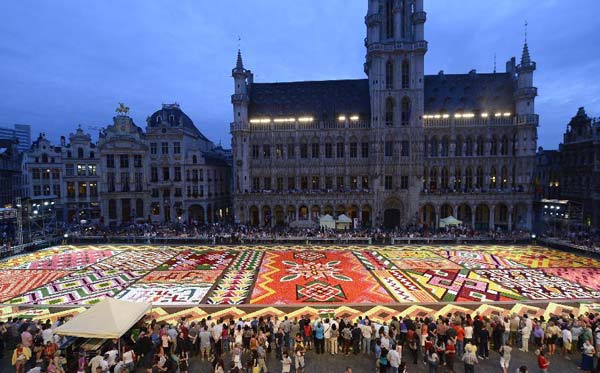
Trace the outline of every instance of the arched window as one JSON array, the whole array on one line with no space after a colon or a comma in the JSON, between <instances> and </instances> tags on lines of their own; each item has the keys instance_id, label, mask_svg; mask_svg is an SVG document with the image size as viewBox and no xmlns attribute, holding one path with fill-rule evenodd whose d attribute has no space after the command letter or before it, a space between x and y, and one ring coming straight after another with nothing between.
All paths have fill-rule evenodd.
<instances>
[{"instance_id":1,"label":"arched window","mask_svg":"<svg viewBox=\"0 0 600 373\"><path fill-rule=\"evenodd\" d=\"M194 155L192 157L192 163L195 164L197 163L197 157L198 156Z\"/></svg>"},{"instance_id":2,"label":"arched window","mask_svg":"<svg viewBox=\"0 0 600 373\"><path fill-rule=\"evenodd\" d=\"M408 60L404 60L402 64L402 88L404 89L408 89L409 87L409 77L410 69L409 62Z\"/></svg>"},{"instance_id":3,"label":"arched window","mask_svg":"<svg viewBox=\"0 0 600 373\"><path fill-rule=\"evenodd\" d=\"M429 189L428 188L428 175L429 177L428 168L426 167L424 167L423 176L423 190Z\"/></svg>"},{"instance_id":4,"label":"arched window","mask_svg":"<svg viewBox=\"0 0 600 373\"><path fill-rule=\"evenodd\" d=\"M431 191L435 191L437 188L437 176L438 174L437 169L436 167L432 167L430 173L430 189Z\"/></svg>"},{"instance_id":5,"label":"arched window","mask_svg":"<svg viewBox=\"0 0 600 373\"><path fill-rule=\"evenodd\" d=\"M467 189L471 189L473 186L473 172L471 167L469 167L466 169L465 180L465 186Z\"/></svg>"},{"instance_id":6,"label":"arched window","mask_svg":"<svg viewBox=\"0 0 600 373\"><path fill-rule=\"evenodd\" d=\"M491 141L490 154L491 155L496 156L498 152L498 140L496 136L494 136Z\"/></svg>"},{"instance_id":7,"label":"arched window","mask_svg":"<svg viewBox=\"0 0 600 373\"><path fill-rule=\"evenodd\" d=\"M42 159L42 163L48 163L48 155L44 153L41 158Z\"/></svg>"},{"instance_id":8,"label":"arched window","mask_svg":"<svg viewBox=\"0 0 600 373\"><path fill-rule=\"evenodd\" d=\"M429 141L427 137L424 138L423 147L423 153L425 157L427 157L429 153L428 152L429 145Z\"/></svg>"},{"instance_id":9,"label":"arched window","mask_svg":"<svg viewBox=\"0 0 600 373\"><path fill-rule=\"evenodd\" d=\"M393 125L394 117L394 100L391 96L386 99L386 112L385 119L386 125L391 126Z\"/></svg>"},{"instance_id":10,"label":"arched window","mask_svg":"<svg viewBox=\"0 0 600 373\"><path fill-rule=\"evenodd\" d=\"M462 186L462 171L460 167L456 167L455 169L454 178L454 188L457 190L461 190Z\"/></svg>"},{"instance_id":11,"label":"arched window","mask_svg":"<svg viewBox=\"0 0 600 373\"><path fill-rule=\"evenodd\" d=\"M169 115L168 119L170 124L173 125L175 122L175 117L172 113L171 115Z\"/></svg>"},{"instance_id":12,"label":"arched window","mask_svg":"<svg viewBox=\"0 0 600 373\"><path fill-rule=\"evenodd\" d=\"M77 149L78 157L79 159L83 159L84 157L84 152L83 148L79 148Z\"/></svg>"},{"instance_id":13,"label":"arched window","mask_svg":"<svg viewBox=\"0 0 600 373\"><path fill-rule=\"evenodd\" d=\"M502 189L505 189L508 185L508 170L506 166L503 166L501 172L501 179L500 184Z\"/></svg>"},{"instance_id":14,"label":"arched window","mask_svg":"<svg viewBox=\"0 0 600 373\"><path fill-rule=\"evenodd\" d=\"M490 180L489 185L490 189L496 189L497 185L497 175L496 168L492 166L491 168L490 175Z\"/></svg>"},{"instance_id":15,"label":"arched window","mask_svg":"<svg viewBox=\"0 0 600 373\"><path fill-rule=\"evenodd\" d=\"M438 142L437 137L434 136L431 140L430 152L430 156L433 157L437 157L438 155Z\"/></svg>"},{"instance_id":16,"label":"arched window","mask_svg":"<svg viewBox=\"0 0 600 373\"><path fill-rule=\"evenodd\" d=\"M393 38L394 36L394 31L395 27L394 20L393 0L387 0L385 5L386 7L386 37L389 38Z\"/></svg>"},{"instance_id":17,"label":"arched window","mask_svg":"<svg viewBox=\"0 0 600 373\"><path fill-rule=\"evenodd\" d=\"M501 143L501 151L500 149L501 155L508 155L508 139L506 135L505 134L502 138Z\"/></svg>"},{"instance_id":18,"label":"arched window","mask_svg":"<svg viewBox=\"0 0 600 373\"><path fill-rule=\"evenodd\" d=\"M161 118L159 114L156 118L156 123L160 123L161 122Z\"/></svg>"},{"instance_id":19,"label":"arched window","mask_svg":"<svg viewBox=\"0 0 600 373\"><path fill-rule=\"evenodd\" d=\"M410 100L407 96L402 99L402 105L401 124L404 126L409 125L411 113L410 112Z\"/></svg>"},{"instance_id":20,"label":"arched window","mask_svg":"<svg viewBox=\"0 0 600 373\"><path fill-rule=\"evenodd\" d=\"M445 167L443 167L441 173L441 188L443 189L447 189L449 184L449 176L448 169Z\"/></svg>"},{"instance_id":21,"label":"arched window","mask_svg":"<svg viewBox=\"0 0 600 373\"><path fill-rule=\"evenodd\" d=\"M444 157L448 157L449 153L449 142L448 137L444 136L441 143L441 156Z\"/></svg>"},{"instance_id":22,"label":"arched window","mask_svg":"<svg viewBox=\"0 0 600 373\"><path fill-rule=\"evenodd\" d=\"M95 155L94 151L90 151L90 158L94 158L95 156Z\"/></svg>"},{"instance_id":23,"label":"arched window","mask_svg":"<svg viewBox=\"0 0 600 373\"><path fill-rule=\"evenodd\" d=\"M480 189L483 189L484 177L483 169L480 165L477 169L476 174L476 187Z\"/></svg>"},{"instance_id":24,"label":"arched window","mask_svg":"<svg viewBox=\"0 0 600 373\"><path fill-rule=\"evenodd\" d=\"M465 155L468 156L472 156L473 154L473 141L472 137L468 136L466 140L466 144Z\"/></svg>"},{"instance_id":25,"label":"arched window","mask_svg":"<svg viewBox=\"0 0 600 373\"><path fill-rule=\"evenodd\" d=\"M394 87L394 64L391 60L386 63L386 89L393 89Z\"/></svg>"},{"instance_id":26,"label":"arched window","mask_svg":"<svg viewBox=\"0 0 600 373\"><path fill-rule=\"evenodd\" d=\"M484 140L482 136L480 136L477 138L476 151L477 156L481 156L484 155Z\"/></svg>"},{"instance_id":27,"label":"arched window","mask_svg":"<svg viewBox=\"0 0 600 373\"><path fill-rule=\"evenodd\" d=\"M463 140L461 136L458 136L456 140L455 147L455 156L462 156Z\"/></svg>"},{"instance_id":28,"label":"arched window","mask_svg":"<svg viewBox=\"0 0 600 373\"><path fill-rule=\"evenodd\" d=\"M109 219L115 219L117 218L116 209L116 200L112 199L110 199L108 203L108 211Z\"/></svg>"}]
</instances>

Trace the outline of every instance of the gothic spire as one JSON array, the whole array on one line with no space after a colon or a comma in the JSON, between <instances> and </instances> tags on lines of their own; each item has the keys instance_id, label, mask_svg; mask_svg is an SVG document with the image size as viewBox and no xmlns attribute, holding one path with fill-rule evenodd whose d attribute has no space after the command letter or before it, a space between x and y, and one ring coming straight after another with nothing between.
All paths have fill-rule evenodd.
<instances>
[{"instance_id":1,"label":"gothic spire","mask_svg":"<svg viewBox=\"0 0 600 373\"><path fill-rule=\"evenodd\" d=\"M236 69L243 69L243 63L242 58L241 51L242 50L238 49L237 60L236 65Z\"/></svg>"},{"instance_id":2,"label":"gothic spire","mask_svg":"<svg viewBox=\"0 0 600 373\"><path fill-rule=\"evenodd\" d=\"M527 42L525 42L523 49L521 60L521 65L526 66L524 65L528 65L531 63L531 59L530 56Z\"/></svg>"}]
</instances>

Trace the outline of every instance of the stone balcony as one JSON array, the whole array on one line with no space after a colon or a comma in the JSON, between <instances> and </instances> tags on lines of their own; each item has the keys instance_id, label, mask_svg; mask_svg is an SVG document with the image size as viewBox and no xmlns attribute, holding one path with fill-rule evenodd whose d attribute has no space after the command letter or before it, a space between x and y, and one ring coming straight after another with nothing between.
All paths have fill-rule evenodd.
<instances>
[{"instance_id":1,"label":"stone balcony","mask_svg":"<svg viewBox=\"0 0 600 373\"><path fill-rule=\"evenodd\" d=\"M528 115L507 117L502 116L498 117L493 116L483 117L476 116L472 118L457 118L450 116L447 118L439 117L441 118L423 118L423 124L424 128L455 128L468 127L491 126L504 126L527 125L531 125L538 126L539 122L539 116L535 114Z\"/></svg>"}]
</instances>

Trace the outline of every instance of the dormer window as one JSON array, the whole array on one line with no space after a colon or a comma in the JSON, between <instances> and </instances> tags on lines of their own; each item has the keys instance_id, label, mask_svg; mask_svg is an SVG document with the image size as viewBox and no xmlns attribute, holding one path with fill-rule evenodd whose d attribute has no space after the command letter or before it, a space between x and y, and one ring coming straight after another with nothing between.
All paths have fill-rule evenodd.
<instances>
[{"instance_id":1,"label":"dormer window","mask_svg":"<svg viewBox=\"0 0 600 373\"><path fill-rule=\"evenodd\" d=\"M173 125L175 122L175 116L171 114L170 116L169 114L168 120L171 125Z\"/></svg>"},{"instance_id":2,"label":"dormer window","mask_svg":"<svg viewBox=\"0 0 600 373\"><path fill-rule=\"evenodd\" d=\"M157 124L161 122L161 118L160 115L156 117L156 122Z\"/></svg>"}]
</instances>

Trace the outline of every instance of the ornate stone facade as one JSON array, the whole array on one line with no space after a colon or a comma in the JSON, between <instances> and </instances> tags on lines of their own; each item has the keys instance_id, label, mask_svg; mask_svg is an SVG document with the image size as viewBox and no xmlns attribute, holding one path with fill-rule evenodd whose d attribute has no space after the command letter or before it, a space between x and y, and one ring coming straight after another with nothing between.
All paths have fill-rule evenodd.
<instances>
[{"instance_id":1,"label":"ornate stone facade","mask_svg":"<svg viewBox=\"0 0 600 373\"><path fill-rule=\"evenodd\" d=\"M234 166L234 217L236 221L254 225L307 224L324 214L338 215L344 213L366 225L394 227L420 223L435 228L441 218L453 215L479 229L531 227L533 191L532 181L536 147L538 118L533 107L537 91L533 84L533 73L536 67L525 44L519 66L514 58L510 60L504 73L480 74L476 73L424 76L424 59L427 49L424 33L425 14L422 0L370 0L365 22L367 26L365 71L369 79L286 83L255 83L252 72L244 68L240 52L233 73L235 89L232 99L234 119L231 125Z\"/></svg>"},{"instance_id":2,"label":"ornate stone facade","mask_svg":"<svg viewBox=\"0 0 600 373\"><path fill-rule=\"evenodd\" d=\"M561 172L560 191L562 198L581 203L583 207L583 226L600 228L600 122L589 117L582 106L569 123L565 132L563 142L560 146L560 168Z\"/></svg>"}]
</instances>

